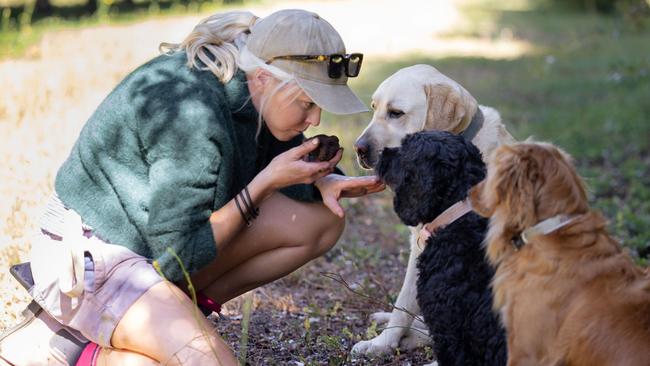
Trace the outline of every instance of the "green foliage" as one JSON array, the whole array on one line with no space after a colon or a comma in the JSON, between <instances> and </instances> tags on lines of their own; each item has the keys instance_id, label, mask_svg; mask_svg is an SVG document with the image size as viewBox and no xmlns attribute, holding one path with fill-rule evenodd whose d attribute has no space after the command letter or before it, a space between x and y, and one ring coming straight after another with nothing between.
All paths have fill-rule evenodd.
<instances>
[{"instance_id":1,"label":"green foliage","mask_svg":"<svg viewBox=\"0 0 650 366\"><path fill-rule=\"evenodd\" d=\"M616 12L647 11L648 5L645 0L541 0L540 3L545 4L550 4L556 7L564 7L583 11L596 12L607 14L611 14Z\"/></svg>"},{"instance_id":2,"label":"green foliage","mask_svg":"<svg viewBox=\"0 0 650 366\"><path fill-rule=\"evenodd\" d=\"M612 224L610 230L642 264L650 255L650 76L650 28L637 28L622 17L603 16L597 13L571 13L563 9L493 10L494 3L482 8L475 6L467 9L470 25L454 35L475 36L479 34L498 36L503 29L508 29L516 40L529 43L534 50L521 57L506 60L471 57L436 58L429 55L412 55L392 61L375 60L366 64L360 78L353 80L352 87L368 102L373 91L380 82L400 68L419 63L431 64L466 87L482 104L495 107L517 139L531 137L559 145L573 156L592 193L590 201L593 207L602 211ZM349 147L370 119L370 114L346 118L325 116L322 131L341 134L344 147ZM343 165L352 167L349 173L364 173L355 167L354 155L346 152Z\"/></svg>"},{"instance_id":3,"label":"green foliage","mask_svg":"<svg viewBox=\"0 0 650 366\"><path fill-rule=\"evenodd\" d=\"M48 0L14 0L0 0L0 58L22 56L29 47L38 41L44 32L64 28L73 28L94 25L98 23L112 23L140 21L147 17L188 13L196 13L200 11L210 11L225 10L229 7L237 4L241 5L245 0L221 0L217 1L197 0L57 0L51 4ZM259 0L247 0L248 4Z\"/></svg>"},{"instance_id":4,"label":"green foliage","mask_svg":"<svg viewBox=\"0 0 650 366\"><path fill-rule=\"evenodd\" d=\"M374 321L373 320L368 328L367 328L365 336L365 339L371 339L377 336L378 336L377 325L378 324Z\"/></svg>"},{"instance_id":5,"label":"green foliage","mask_svg":"<svg viewBox=\"0 0 650 366\"><path fill-rule=\"evenodd\" d=\"M252 309L253 296L252 292L249 292L244 295L244 301L242 309L243 318L242 319L242 333L239 345L239 350L238 361L241 366L245 366L247 361L247 357L249 337L249 332L250 320Z\"/></svg>"},{"instance_id":6,"label":"green foliage","mask_svg":"<svg viewBox=\"0 0 650 366\"><path fill-rule=\"evenodd\" d=\"M539 9L563 10L568 13L583 13L592 14L596 13L611 16L619 17L632 26L638 28L646 27L650 16L650 1L646 0L531 0Z\"/></svg>"},{"instance_id":7,"label":"green foliage","mask_svg":"<svg viewBox=\"0 0 650 366\"><path fill-rule=\"evenodd\" d=\"M581 169L591 190L595 207L601 210L605 216L610 219L610 229L616 236L629 250L639 263L645 263L650 256L650 177L647 173L647 163L632 156L622 156L606 164L618 167L614 169L603 169L587 166Z\"/></svg>"},{"instance_id":8,"label":"green foliage","mask_svg":"<svg viewBox=\"0 0 650 366\"><path fill-rule=\"evenodd\" d=\"M31 24L36 2L37 1L33 0L27 2L24 6L24 8L19 18L19 26L21 30L29 31Z\"/></svg>"},{"instance_id":9,"label":"green foliage","mask_svg":"<svg viewBox=\"0 0 650 366\"><path fill-rule=\"evenodd\" d=\"M432 348L429 346L425 346L424 348L426 357L429 359L433 358L434 357L434 353Z\"/></svg>"},{"instance_id":10,"label":"green foliage","mask_svg":"<svg viewBox=\"0 0 650 366\"><path fill-rule=\"evenodd\" d=\"M10 26L11 12L11 8L6 7L8 8L3 8L1 13L0 14L1 20L0 18L1 26L1 30L3 33L8 31Z\"/></svg>"}]
</instances>

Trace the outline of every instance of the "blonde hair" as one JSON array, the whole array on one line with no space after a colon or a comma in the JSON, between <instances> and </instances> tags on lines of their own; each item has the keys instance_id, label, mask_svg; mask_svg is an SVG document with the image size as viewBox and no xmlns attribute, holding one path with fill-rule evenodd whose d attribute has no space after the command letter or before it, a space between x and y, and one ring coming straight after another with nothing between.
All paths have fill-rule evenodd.
<instances>
[{"instance_id":1,"label":"blonde hair","mask_svg":"<svg viewBox=\"0 0 650 366\"><path fill-rule=\"evenodd\" d=\"M262 97L260 108L256 136L256 140L261 130L263 119L262 115L267 103L272 97L286 86L291 86L290 92L293 96L292 102L302 90L295 82L295 76L277 67L267 64L247 49L246 43L252 27L259 18L250 12L246 11L231 11L223 13L214 14L200 21L189 35L180 44L164 42L160 44L159 49L164 54L172 54L179 51L185 51L187 55L187 67L210 71L224 84L230 81L239 68L248 74L260 68L269 72L280 82L266 97ZM199 60L204 66L199 65Z\"/></svg>"},{"instance_id":2,"label":"blonde hair","mask_svg":"<svg viewBox=\"0 0 650 366\"><path fill-rule=\"evenodd\" d=\"M247 11L231 11L231 12L213 14L199 22L188 36L180 44L170 43L160 43L159 50L164 53L169 54L179 51L187 51L187 66L201 70L209 70L223 83L230 81L237 70L237 62L239 54L237 43L242 43L247 36L258 17ZM204 66L200 66L198 61L202 62Z\"/></svg>"},{"instance_id":3,"label":"blonde hair","mask_svg":"<svg viewBox=\"0 0 650 366\"><path fill-rule=\"evenodd\" d=\"M268 95L267 97L262 96L260 103L260 108L256 136L256 140L262 128L263 117L262 119L263 112L267 106L267 102L275 96L275 95L286 87L288 87L288 104L294 101L302 90L297 84L293 75L272 65L267 64L262 60L256 56L243 44L240 49L238 61L237 63L239 68L245 72L252 72L259 68L267 71L273 75L279 82Z\"/></svg>"}]
</instances>

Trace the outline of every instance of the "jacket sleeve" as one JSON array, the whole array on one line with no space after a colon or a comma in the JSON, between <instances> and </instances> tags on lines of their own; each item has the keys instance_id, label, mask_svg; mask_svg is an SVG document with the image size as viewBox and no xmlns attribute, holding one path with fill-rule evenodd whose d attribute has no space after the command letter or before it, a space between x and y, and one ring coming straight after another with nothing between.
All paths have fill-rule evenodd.
<instances>
[{"instance_id":1,"label":"jacket sleeve","mask_svg":"<svg viewBox=\"0 0 650 366\"><path fill-rule=\"evenodd\" d=\"M217 256L216 245L209 219L214 207L216 184L222 163L222 156L220 146L228 137L218 121L224 117L215 107L197 98L189 98L175 102L175 112L159 111L166 117L164 121L152 126L141 126L141 136L150 168L148 175L151 193L148 202L149 215L145 236L152 251L152 256L168 280L177 281L184 277L181 265L187 270L202 268Z\"/></svg>"}]
</instances>

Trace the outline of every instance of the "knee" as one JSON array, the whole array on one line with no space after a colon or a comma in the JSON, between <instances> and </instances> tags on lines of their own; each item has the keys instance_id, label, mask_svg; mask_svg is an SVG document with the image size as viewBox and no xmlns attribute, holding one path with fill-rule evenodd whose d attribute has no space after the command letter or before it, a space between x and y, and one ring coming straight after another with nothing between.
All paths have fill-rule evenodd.
<instances>
[{"instance_id":1,"label":"knee","mask_svg":"<svg viewBox=\"0 0 650 366\"><path fill-rule=\"evenodd\" d=\"M342 234L345 227L345 219L337 216L328 211L328 213L325 218L321 221L316 233L315 237L311 238L311 243L313 255L314 258L323 255L335 246Z\"/></svg>"},{"instance_id":2,"label":"knee","mask_svg":"<svg viewBox=\"0 0 650 366\"><path fill-rule=\"evenodd\" d=\"M189 342L166 359L166 360L160 363L163 365L175 366L188 365L207 365L211 364L226 365L236 365L236 360L234 356L221 340L215 335L209 334L212 332L207 332L194 338Z\"/></svg>"},{"instance_id":3,"label":"knee","mask_svg":"<svg viewBox=\"0 0 650 366\"><path fill-rule=\"evenodd\" d=\"M130 366L153 366L160 365L160 363L146 356L139 353L116 349L102 348L97 356L96 362L95 364L99 366L115 365Z\"/></svg>"}]
</instances>

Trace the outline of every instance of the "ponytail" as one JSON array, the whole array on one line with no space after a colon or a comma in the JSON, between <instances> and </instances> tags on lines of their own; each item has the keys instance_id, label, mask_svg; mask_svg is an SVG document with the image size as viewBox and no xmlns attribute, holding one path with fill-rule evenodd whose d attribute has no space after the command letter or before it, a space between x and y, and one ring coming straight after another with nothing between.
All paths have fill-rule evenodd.
<instances>
[{"instance_id":1,"label":"ponytail","mask_svg":"<svg viewBox=\"0 0 650 366\"><path fill-rule=\"evenodd\" d=\"M169 54L184 50L187 54L187 66L202 70L209 70L223 83L230 81L237 70L239 54L239 46L245 43L244 39L249 35L250 29L258 18L249 11L233 11L224 13L218 13L202 20L185 39L181 44L168 43L161 43L159 49L162 53ZM199 60L203 65L198 64Z\"/></svg>"},{"instance_id":2,"label":"ponytail","mask_svg":"<svg viewBox=\"0 0 650 366\"><path fill-rule=\"evenodd\" d=\"M259 18L247 11L233 11L224 13L218 13L202 20L185 39L181 44L168 43L160 43L159 50L165 54L172 54L179 51L185 51L187 55L187 67L203 70L209 70L224 84L230 81L239 68L247 74L259 68L269 71L280 83L266 96L262 96L260 110L258 114L256 141L259 136L263 123L263 112L268 106L267 102L282 89L288 87L289 100L293 101L301 90L295 82L295 76L275 66L267 64L248 49L246 43L252 27Z\"/></svg>"}]
</instances>

